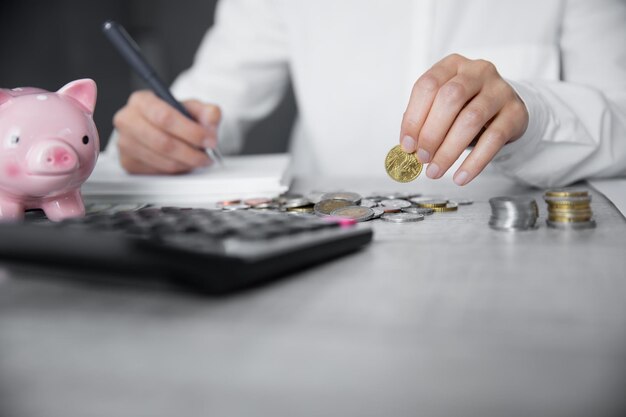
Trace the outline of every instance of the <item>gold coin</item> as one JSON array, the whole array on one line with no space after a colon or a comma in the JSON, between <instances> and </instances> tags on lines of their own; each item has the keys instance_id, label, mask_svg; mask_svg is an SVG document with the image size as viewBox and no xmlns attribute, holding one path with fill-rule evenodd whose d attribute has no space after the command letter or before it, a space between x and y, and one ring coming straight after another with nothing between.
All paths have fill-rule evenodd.
<instances>
[{"instance_id":1,"label":"gold coin","mask_svg":"<svg viewBox=\"0 0 626 417\"><path fill-rule=\"evenodd\" d=\"M423 165L417 159L415 153L407 153L403 151L400 145L395 145L388 153L385 159L385 169L389 176L396 181L404 183L415 180L421 173Z\"/></svg>"},{"instance_id":2,"label":"gold coin","mask_svg":"<svg viewBox=\"0 0 626 417\"><path fill-rule=\"evenodd\" d=\"M308 205L310 206L298 207L289 208L285 209L289 212L304 213L313 213L314 211L314 206L312 205Z\"/></svg>"},{"instance_id":3,"label":"gold coin","mask_svg":"<svg viewBox=\"0 0 626 417\"><path fill-rule=\"evenodd\" d=\"M432 200L427 200L418 202L417 204L419 207L426 208L444 208L449 204L449 200L437 199L430 199Z\"/></svg>"},{"instance_id":4,"label":"gold coin","mask_svg":"<svg viewBox=\"0 0 626 417\"><path fill-rule=\"evenodd\" d=\"M449 203L442 207L432 207L432 210L435 212L450 212L457 211L458 209L458 204L456 203Z\"/></svg>"},{"instance_id":5,"label":"gold coin","mask_svg":"<svg viewBox=\"0 0 626 417\"><path fill-rule=\"evenodd\" d=\"M575 210L590 209L591 205L587 202L585 203L576 203L570 204L564 203L566 204L556 203L548 203L548 210Z\"/></svg>"},{"instance_id":6,"label":"gold coin","mask_svg":"<svg viewBox=\"0 0 626 417\"><path fill-rule=\"evenodd\" d=\"M554 190L549 190L545 192L545 196L550 197L584 197L588 196L588 191L583 190L565 189L552 189Z\"/></svg>"},{"instance_id":7,"label":"gold coin","mask_svg":"<svg viewBox=\"0 0 626 417\"><path fill-rule=\"evenodd\" d=\"M590 221L592 219L592 215L581 216L577 217L568 217L553 215L548 215L548 220L553 222L560 223L574 223Z\"/></svg>"},{"instance_id":8,"label":"gold coin","mask_svg":"<svg viewBox=\"0 0 626 417\"><path fill-rule=\"evenodd\" d=\"M587 207L587 208L572 209L560 208L549 207L548 209L548 213L561 214L567 215L570 214L574 215L581 214L591 213L592 212L591 208Z\"/></svg>"}]
</instances>

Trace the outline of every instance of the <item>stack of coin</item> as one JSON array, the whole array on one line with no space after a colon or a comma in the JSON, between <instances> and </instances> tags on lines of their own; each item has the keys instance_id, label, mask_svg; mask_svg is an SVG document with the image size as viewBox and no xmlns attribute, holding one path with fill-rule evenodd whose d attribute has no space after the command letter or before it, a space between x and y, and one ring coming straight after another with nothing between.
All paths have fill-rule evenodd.
<instances>
[{"instance_id":1,"label":"stack of coin","mask_svg":"<svg viewBox=\"0 0 626 417\"><path fill-rule=\"evenodd\" d=\"M591 197L586 190L559 189L545 191L544 198L548 206L548 214L547 225L550 227L564 229L584 229L596 227L596 225L591 208Z\"/></svg>"},{"instance_id":2,"label":"stack of coin","mask_svg":"<svg viewBox=\"0 0 626 417\"><path fill-rule=\"evenodd\" d=\"M488 224L494 229L499 230L528 230L534 228L538 217L538 207L536 202L533 198L523 197L517 197L504 196L492 198L489 201L492 211L492 215Z\"/></svg>"}]
</instances>

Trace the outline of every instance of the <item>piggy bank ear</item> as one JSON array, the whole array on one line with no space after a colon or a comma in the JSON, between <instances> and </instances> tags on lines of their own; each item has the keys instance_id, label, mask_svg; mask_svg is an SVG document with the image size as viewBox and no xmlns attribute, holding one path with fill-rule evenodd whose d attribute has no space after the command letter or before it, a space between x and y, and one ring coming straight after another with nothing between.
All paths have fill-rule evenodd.
<instances>
[{"instance_id":1,"label":"piggy bank ear","mask_svg":"<svg viewBox=\"0 0 626 417\"><path fill-rule=\"evenodd\" d=\"M70 97L74 99L80 103L88 110L90 114L93 114L95 108L97 95L97 90L96 83L90 79L81 79L70 82L57 91L58 94Z\"/></svg>"},{"instance_id":2,"label":"piggy bank ear","mask_svg":"<svg viewBox=\"0 0 626 417\"><path fill-rule=\"evenodd\" d=\"M4 103L9 101L12 97L9 93L0 89L0 105L4 104Z\"/></svg>"}]
</instances>

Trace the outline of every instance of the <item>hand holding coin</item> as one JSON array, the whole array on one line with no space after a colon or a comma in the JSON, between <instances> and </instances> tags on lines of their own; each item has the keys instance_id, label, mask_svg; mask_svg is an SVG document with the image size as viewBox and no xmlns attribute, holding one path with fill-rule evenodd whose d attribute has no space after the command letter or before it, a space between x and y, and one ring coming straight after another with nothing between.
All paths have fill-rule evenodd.
<instances>
[{"instance_id":1,"label":"hand holding coin","mask_svg":"<svg viewBox=\"0 0 626 417\"><path fill-rule=\"evenodd\" d=\"M431 179L441 178L473 140L478 137L475 147L454 175L454 182L458 185L465 185L478 175L504 145L522 136L528 127L529 116L525 105L510 84L502 78L493 64L484 60L470 60L456 53L444 58L421 76L415 83L402 121L400 139L405 152L415 152L420 162L429 164L425 174Z\"/></svg>"}]
</instances>

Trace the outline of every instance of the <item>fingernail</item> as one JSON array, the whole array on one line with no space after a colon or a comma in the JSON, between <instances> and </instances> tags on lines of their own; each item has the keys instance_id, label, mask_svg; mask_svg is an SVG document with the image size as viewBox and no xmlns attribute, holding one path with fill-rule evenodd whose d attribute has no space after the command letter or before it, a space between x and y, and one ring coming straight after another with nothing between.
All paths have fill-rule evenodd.
<instances>
[{"instance_id":1,"label":"fingernail","mask_svg":"<svg viewBox=\"0 0 626 417\"><path fill-rule=\"evenodd\" d=\"M417 152L417 156L419 161L422 163L428 163L429 161L430 156L429 152L423 149L424 148L419 148Z\"/></svg>"},{"instance_id":2,"label":"fingernail","mask_svg":"<svg viewBox=\"0 0 626 417\"><path fill-rule=\"evenodd\" d=\"M415 152L416 148L416 140L411 137L407 135L403 137L402 142L401 142L403 150L408 153L412 153Z\"/></svg>"},{"instance_id":3,"label":"fingernail","mask_svg":"<svg viewBox=\"0 0 626 417\"><path fill-rule=\"evenodd\" d=\"M437 178L438 175L440 170L437 164L435 163L430 163L428 166L426 173L428 177L432 179Z\"/></svg>"},{"instance_id":4,"label":"fingernail","mask_svg":"<svg viewBox=\"0 0 626 417\"><path fill-rule=\"evenodd\" d=\"M454 177L454 182L459 186L465 185L468 179L469 174L465 171L460 171L459 173L458 171Z\"/></svg>"},{"instance_id":5,"label":"fingernail","mask_svg":"<svg viewBox=\"0 0 626 417\"><path fill-rule=\"evenodd\" d=\"M206 148L212 148L214 145L214 139L209 138L205 138L203 142L203 146Z\"/></svg>"}]
</instances>

